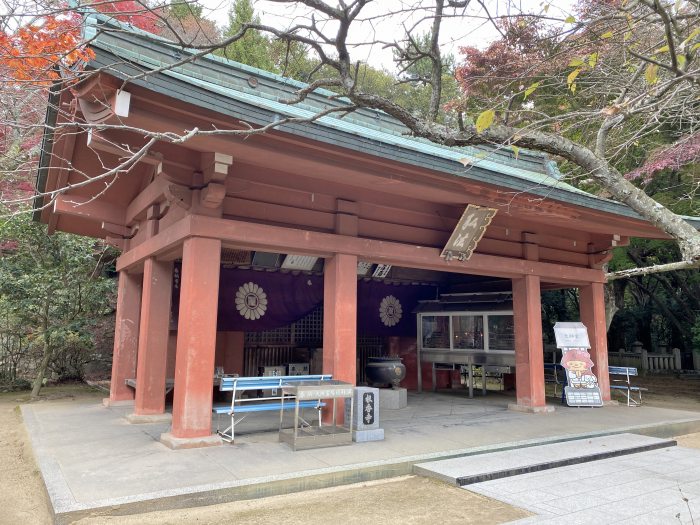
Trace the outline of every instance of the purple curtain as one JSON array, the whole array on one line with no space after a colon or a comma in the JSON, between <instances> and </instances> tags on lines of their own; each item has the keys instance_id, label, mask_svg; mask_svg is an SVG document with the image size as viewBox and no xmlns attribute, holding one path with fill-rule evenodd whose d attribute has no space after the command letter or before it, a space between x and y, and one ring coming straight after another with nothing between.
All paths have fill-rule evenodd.
<instances>
[{"instance_id":1,"label":"purple curtain","mask_svg":"<svg viewBox=\"0 0 700 525\"><path fill-rule=\"evenodd\" d=\"M323 277L288 273L222 268L220 277L217 326L219 331L245 331L252 332L269 330L285 326L304 317L323 302ZM437 287L424 285L393 285L380 282L359 280L358 285L358 333L367 336L416 336L416 319L413 312L419 300L434 299ZM179 268L177 264L174 281L172 315L176 325L179 308Z\"/></svg>"},{"instance_id":2,"label":"purple curtain","mask_svg":"<svg viewBox=\"0 0 700 525\"><path fill-rule=\"evenodd\" d=\"M358 334L370 336L416 336L417 330L416 316L412 313L415 309L419 300L434 299L436 294L436 287L425 285L395 285L372 281L358 281Z\"/></svg>"},{"instance_id":3,"label":"purple curtain","mask_svg":"<svg viewBox=\"0 0 700 525\"><path fill-rule=\"evenodd\" d=\"M264 331L287 325L304 317L323 301L323 278L319 276L297 275L275 272L229 269L221 268L218 314L218 329L226 331Z\"/></svg>"}]
</instances>

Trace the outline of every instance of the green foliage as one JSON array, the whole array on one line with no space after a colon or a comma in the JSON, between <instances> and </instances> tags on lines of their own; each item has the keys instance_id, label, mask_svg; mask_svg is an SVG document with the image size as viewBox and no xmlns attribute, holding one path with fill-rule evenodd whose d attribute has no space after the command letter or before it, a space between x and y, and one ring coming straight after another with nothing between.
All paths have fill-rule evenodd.
<instances>
[{"instance_id":1,"label":"green foliage","mask_svg":"<svg viewBox=\"0 0 700 525\"><path fill-rule=\"evenodd\" d=\"M696 321L692 328L691 334L692 336L693 351L700 353L700 316Z\"/></svg>"},{"instance_id":2,"label":"green foliage","mask_svg":"<svg viewBox=\"0 0 700 525\"><path fill-rule=\"evenodd\" d=\"M104 276L102 261L106 260L105 249L94 240L63 233L48 235L46 226L31 221L28 214L22 214L0 224L0 245L8 246L0 259L0 317L4 322L0 327L5 333L12 332L32 354L40 355L36 369L35 396L47 370L56 359L67 352L86 352L93 345L88 331L94 320L111 313L114 290L114 280Z\"/></svg>"},{"instance_id":3,"label":"green foliage","mask_svg":"<svg viewBox=\"0 0 700 525\"><path fill-rule=\"evenodd\" d=\"M256 30L247 30L243 37L231 43L220 51L222 55L229 59L254 67L268 71L275 71L276 67L272 57L270 40ZM260 18L255 13L250 0L235 0L229 11L229 22L227 27L224 31L224 38L236 35L246 24L260 24Z\"/></svg>"},{"instance_id":4,"label":"green foliage","mask_svg":"<svg viewBox=\"0 0 700 525\"><path fill-rule=\"evenodd\" d=\"M579 308L576 294L573 289L563 289L551 291L543 291L541 296L542 312L542 326L544 342L548 344L555 344L555 340L553 328L554 324L558 322L567 322L574 321L579 319Z\"/></svg>"},{"instance_id":5,"label":"green foliage","mask_svg":"<svg viewBox=\"0 0 700 525\"><path fill-rule=\"evenodd\" d=\"M183 20L189 16L193 16L198 19L201 19L203 15L203 7L201 4L194 2L190 2L179 0L177 0L170 3L168 7L168 14L169 14L178 19Z\"/></svg>"},{"instance_id":6,"label":"green foliage","mask_svg":"<svg viewBox=\"0 0 700 525\"><path fill-rule=\"evenodd\" d=\"M614 318L609 331L609 345L611 349L630 346L633 341L640 340L647 349L654 350L661 344L680 348L685 351L690 351L696 343L694 338L700 325L700 270L686 270L659 274L655 274L629 279L619 306L620 310ZM630 246L616 249L609 265L610 270L614 271L678 261L679 257L679 248L674 242L660 240L632 239Z\"/></svg>"}]
</instances>

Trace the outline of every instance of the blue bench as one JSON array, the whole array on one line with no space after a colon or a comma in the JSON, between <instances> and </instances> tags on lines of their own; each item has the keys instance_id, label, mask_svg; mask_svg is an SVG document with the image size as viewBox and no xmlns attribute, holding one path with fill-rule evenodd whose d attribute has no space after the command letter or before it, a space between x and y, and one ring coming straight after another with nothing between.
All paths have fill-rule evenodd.
<instances>
[{"instance_id":1,"label":"blue bench","mask_svg":"<svg viewBox=\"0 0 700 525\"><path fill-rule=\"evenodd\" d=\"M296 376L272 376L248 377L222 376L219 389L224 392L232 392L232 399L230 405L213 405L212 410L217 416L217 433L224 440L233 444L236 424L243 420L249 413L295 409L295 403L283 402L280 389L283 384L291 384L306 381L328 381L332 379L332 375L300 375ZM326 405L320 400L305 400L299 402L299 408L311 408L318 411L319 422L321 415L321 408ZM272 395L268 397L242 397L243 392L269 391ZM230 425L223 430L219 430L219 417L224 414L230 416L231 420ZM284 397L289 400L289 395Z\"/></svg>"},{"instance_id":2,"label":"blue bench","mask_svg":"<svg viewBox=\"0 0 700 525\"><path fill-rule=\"evenodd\" d=\"M645 388L631 385L630 377L638 376L637 368L631 367L613 366L609 366L608 371L610 378L610 388L624 391L627 399L627 406L640 406L642 403L642 392L649 390ZM635 392L638 395L636 400L634 396ZM614 376L619 377L619 379L614 378Z\"/></svg>"}]
</instances>

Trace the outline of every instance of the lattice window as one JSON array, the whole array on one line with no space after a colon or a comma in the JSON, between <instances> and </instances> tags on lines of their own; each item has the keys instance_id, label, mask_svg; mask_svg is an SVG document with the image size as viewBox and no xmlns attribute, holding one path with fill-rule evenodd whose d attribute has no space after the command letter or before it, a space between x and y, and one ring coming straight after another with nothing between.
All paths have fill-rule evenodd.
<instances>
[{"instance_id":1,"label":"lattice window","mask_svg":"<svg viewBox=\"0 0 700 525\"><path fill-rule=\"evenodd\" d=\"M322 346L323 336L323 307L321 304L306 316L292 325L293 343L300 346Z\"/></svg>"},{"instance_id":2,"label":"lattice window","mask_svg":"<svg viewBox=\"0 0 700 525\"><path fill-rule=\"evenodd\" d=\"M323 307L319 306L303 318L289 325L271 330L256 332L246 332L245 339L246 345L285 345L308 346L321 346L323 337Z\"/></svg>"},{"instance_id":3,"label":"lattice window","mask_svg":"<svg viewBox=\"0 0 700 525\"><path fill-rule=\"evenodd\" d=\"M245 341L246 345L278 345L282 344L287 345L292 344L292 325L289 325L266 331L254 332L245 332Z\"/></svg>"},{"instance_id":4,"label":"lattice window","mask_svg":"<svg viewBox=\"0 0 700 525\"><path fill-rule=\"evenodd\" d=\"M245 332L245 375L257 375L261 366L276 366L299 360L298 353L306 348L308 355L300 360L311 363L311 373L321 373L322 365L322 353L315 348L321 348L323 339L323 306L321 305L306 316L290 325L276 329L260 332ZM383 344L383 338L379 336L369 336L358 334L357 338L358 378L358 384L366 383L364 370L368 357L380 356L384 355Z\"/></svg>"}]
</instances>

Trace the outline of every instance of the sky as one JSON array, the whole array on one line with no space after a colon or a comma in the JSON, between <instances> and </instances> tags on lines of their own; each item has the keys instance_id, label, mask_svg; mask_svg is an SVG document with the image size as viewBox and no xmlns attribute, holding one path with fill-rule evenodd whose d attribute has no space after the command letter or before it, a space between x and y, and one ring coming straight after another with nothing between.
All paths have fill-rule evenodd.
<instances>
[{"instance_id":1,"label":"sky","mask_svg":"<svg viewBox=\"0 0 700 525\"><path fill-rule=\"evenodd\" d=\"M376 41L390 43L402 38L405 29L410 28L413 35L428 32L432 21L425 18L425 10L420 7L435 4L430 0L376 0L364 7L361 20L354 22L349 41L357 44L351 53L354 59L366 62L373 66L393 70L392 51ZM441 31L441 48L443 55L452 54L457 58L459 46L472 46L483 48L500 35L485 17L477 1L472 1L472 5L466 11L466 16L444 19ZM571 13L572 0L547 1L537 0L485 0L484 4L492 16L500 16L522 12L545 14L551 18L566 19ZM265 0L254 0L253 4L263 23L279 28L286 28L296 23L309 23L308 10ZM211 17L218 23L227 21L226 12L230 4L224 0L202 0L212 11ZM337 0L325 0L328 5L337 5ZM388 17L385 13L395 13ZM482 15L479 19L474 15Z\"/></svg>"}]
</instances>

